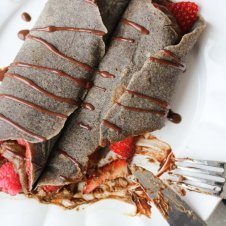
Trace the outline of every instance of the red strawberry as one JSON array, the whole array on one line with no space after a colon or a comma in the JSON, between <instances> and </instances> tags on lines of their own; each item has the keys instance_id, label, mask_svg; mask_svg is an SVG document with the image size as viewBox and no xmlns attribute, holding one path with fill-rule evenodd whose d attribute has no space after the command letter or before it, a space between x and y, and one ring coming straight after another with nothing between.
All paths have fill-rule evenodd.
<instances>
[{"instance_id":1,"label":"red strawberry","mask_svg":"<svg viewBox=\"0 0 226 226\"><path fill-rule=\"evenodd\" d=\"M136 141L135 137L129 137L121 141L114 143L113 142L110 146L110 150L111 150L120 156L124 159L127 159L132 157L134 153L135 147L135 139Z\"/></svg>"},{"instance_id":2,"label":"red strawberry","mask_svg":"<svg viewBox=\"0 0 226 226\"><path fill-rule=\"evenodd\" d=\"M169 2L165 4L165 5L175 18L181 29L183 33L185 33L189 31L192 27L198 18L198 14L199 8L197 4L193 2L179 2L177 3Z\"/></svg>"},{"instance_id":3,"label":"red strawberry","mask_svg":"<svg viewBox=\"0 0 226 226\"><path fill-rule=\"evenodd\" d=\"M5 162L0 168L0 190L11 195L17 195L21 190L21 186L20 182L19 175L15 172L13 164L10 162Z\"/></svg>"},{"instance_id":4,"label":"red strawberry","mask_svg":"<svg viewBox=\"0 0 226 226\"><path fill-rule=\"evenodd\" d=\"M84 188L83 189L83 193L86 194L90 193L91 192L107 180L113 180L120 177L125 177L128 173L127 162L124 160L118 159L99 169L98 173L97 174L92 176L88 179Z\"/></svg>"},{"instance_id":5,"label":"red strawberry","mask_svg":"<svg viewBox=\"0 0 226 226\"><path fill-rule=\"evenodd\" d=\"M42 188L45 192L50 193L57 192L60 188L60 186L56 186L46 185L47 186L42 186Z\"/></svg>"}]
</instances>

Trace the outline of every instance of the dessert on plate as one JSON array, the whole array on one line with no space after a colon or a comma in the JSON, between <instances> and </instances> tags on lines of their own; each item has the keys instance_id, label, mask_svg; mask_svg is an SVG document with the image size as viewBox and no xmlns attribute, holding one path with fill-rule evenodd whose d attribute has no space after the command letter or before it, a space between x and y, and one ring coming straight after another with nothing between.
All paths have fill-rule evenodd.
<instances>
[{"instance_id":1,"label":"dessert on plate","mask_svg":"<svg viewBox=\"0 0 226 226\"><path fill-rule=\"evenodd\" d=\"M118 197L135 202L139 213L150 215L149 200L141 186L135 181L128 167L136 153L141 150L135 145L142 139L153 140L163 148L163 155L156 152L156 158L161 164L159 176L173 166L173 154L168 146L146 133L161 129L167 120L177 123L182 119L170 107L177 81L186 68L183 61L195 44L205 27L205 22L198 14L198 7L195 3L187 2L176 3L165 0L118 0L114 1L100 0L95 1L81 0L49 0L34 27L30 31L23 33L25 42L15 59L6 72L0 90L0 190L13 195L24 193L31 197L36 197L43 202L58 204L70 208L86 203L109 197ZM167 162L168 168L161 167Z\"/></svg>"}]
</instances>

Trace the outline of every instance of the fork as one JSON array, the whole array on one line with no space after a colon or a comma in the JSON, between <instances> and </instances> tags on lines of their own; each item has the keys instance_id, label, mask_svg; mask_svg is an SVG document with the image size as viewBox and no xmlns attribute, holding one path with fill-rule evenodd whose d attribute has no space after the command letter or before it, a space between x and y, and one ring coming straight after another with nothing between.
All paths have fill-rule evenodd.
<instances>
[{"instance_id":1,"label":"fork","mask_svg":"<svg viewBox=\"0 0 226 226\"><path fill-rule=\"evenodd\" d=\"M169 171L167 176L165 180L168 184L175 185L188 190L194 191L211 195L220 197L221 198L226 199L226 163L217 161L198 160L187 158L175 158L175 169Z\"/></svg>"}]
</instances>

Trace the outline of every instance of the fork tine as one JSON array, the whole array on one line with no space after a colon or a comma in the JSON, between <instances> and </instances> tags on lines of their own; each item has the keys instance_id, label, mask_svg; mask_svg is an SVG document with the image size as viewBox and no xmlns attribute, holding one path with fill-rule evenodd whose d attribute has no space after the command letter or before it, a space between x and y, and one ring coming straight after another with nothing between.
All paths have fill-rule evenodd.
<instances>
[{"instance_id":1,"label":"fork tine","mask_svg":"<svg viewBox=\"0 0 226 226\"><path fill-rule=\"evenodd\" d=\"M193 191L200 193L208 194L210 195L219 196L222 190L220 187L214 187L214 186L211 188L205 188L201 186L194 185L190 183L188 182L190 181L184 182L186 181L182 182L179 182L171 180L170 179L170 183L167 179L166 182L167 182L171 185L173 184L180 187L188 190Z\"/></svg>"},{"instance_id":2,"label":"fork tine","mask_svg":"<svg viewBox=\"0 0 226 226\"><path fill-rule=\"evenodd\" d=\"M225 182L221 182L210 180L206 178L200 178L192 176L188 176L183 174L183 175L176 173L175 173L172 175L179 179L178 182L183 183L185 181L191 181L207 185L212 186L216 186L223 187L223 186Z\"/></svg>"},{"instance_id":3,"label":"fork tine","mask_svg":"<svg viewBox=\"0 0 226 226\"><path fill-rule=\"evenodd\" d=\"M205 169L201 169L197 167L199 166L184 166L176 165L176 169L178 169L182 171L186 172L201 174L212 176L214 176L222 178L224 177L224 172L217 172Z\"/></svg>"},{"instance_id":4,"label":"fork tine","mask_svg":"<svg viewBox=\"0 0 226 226\"><path fill-rule=\"evenodd\" d=\"M219 168L223 168L224 170L224 163L218 161L214 161L200 160L188 158L176 158L176 160L175 158L176 162L184 162L196 164L201 165L210 166Z\"/></svg>"}]
</instances>

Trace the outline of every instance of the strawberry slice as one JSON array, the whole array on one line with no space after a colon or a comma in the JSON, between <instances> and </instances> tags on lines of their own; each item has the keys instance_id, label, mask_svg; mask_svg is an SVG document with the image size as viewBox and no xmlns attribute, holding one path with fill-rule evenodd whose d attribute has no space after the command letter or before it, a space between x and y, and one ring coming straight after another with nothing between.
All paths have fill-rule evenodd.
<instances>
[{"instance_id":1,"label":"strawberry slice","mask_svg":"<svg viewBox=\"0 0 226 226\"><path fill-rule=\"evenodd\" d=\"M121 158L126 159L131 158L134 154L136 140L134 136L133 138L132 136L121 141L113 143L110 146L110 150L111 150L120 156Z\"/></svg>"},{"instance_id":2,"label":"strawberry slice","mask_svg":"<svg viewBox=\"0 0 226 226\"><path fill-rule=\"evenodd\" d=\"M86 194L90 193L91 192L107 180L113 180L120 177L124 177L128 175L127 161L120 159L118 159L106 165L99 169L97 174L92 176L88 179L84 188L83 189L83 193Z\"/></svg>"},{"instance_id":3,"label":"strawberry slice","mask_svg":"<svg viewBox=\"0 0 226 226\"><path fill-rule=\"evenodd\" d=\"M45 192L50 193L57 192L61 187L62 186L58 186L46 185L47 186L42 186L42 188Z\"/></svg>"},{"instance_id":4,"label":"strawberry slice","mask_svg":"<svg viewBox=\"0 0 226 226\"><path fill-rule=\"evenodd\" d=\"M192 2L180 2L176 3L170 2L166 2L168 3L165 3L166 8L170 11L175 18L183 33L187 33L192 27L197 20L198 19L198 15L199 7L196 3Z\"/></svg>"}]
</instances>

